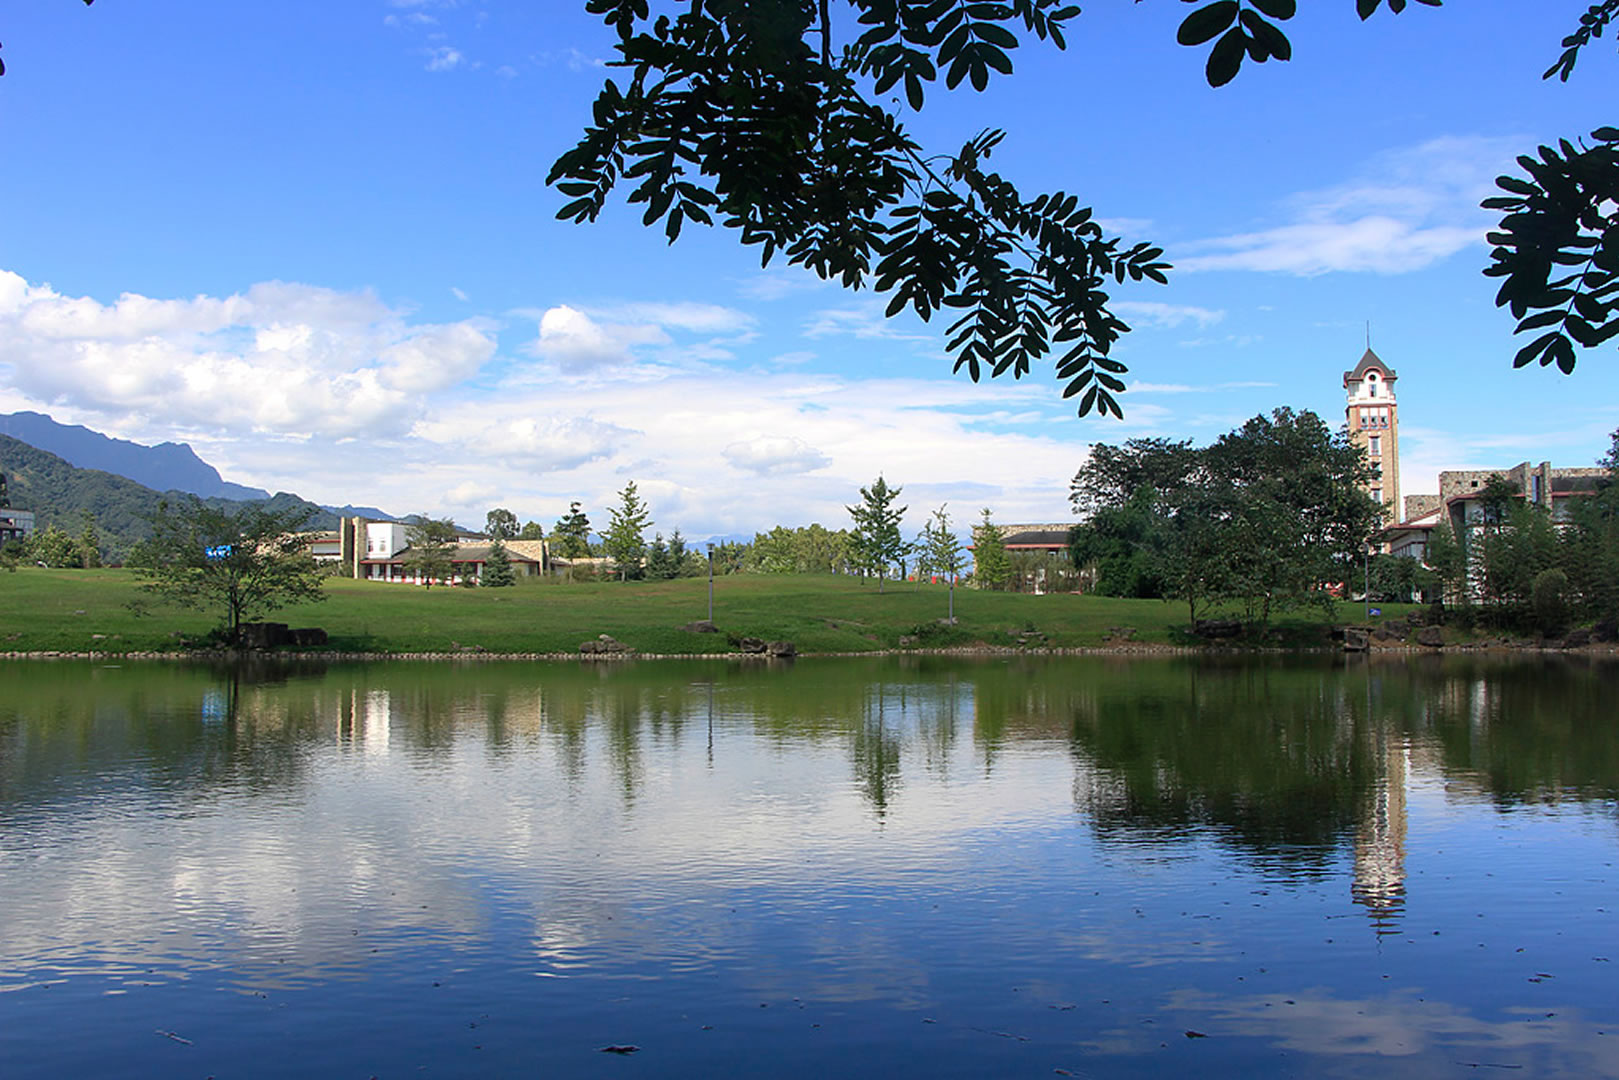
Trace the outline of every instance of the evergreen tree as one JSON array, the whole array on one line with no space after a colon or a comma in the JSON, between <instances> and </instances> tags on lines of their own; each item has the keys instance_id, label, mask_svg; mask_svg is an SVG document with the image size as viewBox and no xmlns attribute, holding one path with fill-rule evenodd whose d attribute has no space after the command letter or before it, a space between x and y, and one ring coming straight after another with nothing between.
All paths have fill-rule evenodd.
<instances>
[{"instance_id":1,"label":"evergreen tree","mask_svg":"<svg viewBox=\"0 0 1619 1080\"><path fill-rule=\"evenodd\" d=\"M85 569L101 566L99 538L94 514L88 510L81 511L82 527L78 542L81 564Z\"/></svg>"},{"instance_id":2,"label":"evergreen tree","mask_svg":"<svg viewBox=\"0 0 1619 1080\"><path fill-rule=\"evenodd\" d=\"M691 561L688 557L689 553L686 546L686 542L680 530L676 528L671 535L668 542L669 563L672 569L671 577L691 576Z\"/></svg>"},{"instance_id":3,"label":"evergreen tree","mask_svg":"<svg viewBox=\"0 0 1619 1080\"><path fill-rule=\"evenodd\" d=\"M925 564L928 573L945 575L952 581L962 568L962 548L953 530L946 503L937 509L924 527L919 546L918 566L920 575Z\"/></svg>"},{"instance_id":4,"label":"evergreen tree","mask_svg":"<svg viewBox=\"0 0 1619 1080\"><path fill-rule=\"evenodd\" d=\"M856 559L860 566L877 575L881 593L888 568L904 559L910 553L911 545L904 540L900 528L907 506L894 507L893 502L902 493L903 487L889 488L882 476L868 488L861 487L862 503L846 508L854 522Z\"/></svg>"},{"instance_id":5,"label":"evergreen tree","mask_svg":"<svg viewBox=\"0 0 1619 1080\"><path fill-rule=\"evenodd\" d=\"M974 580L980 588L1003 589L1010 578L1011 566L1000 530L992 521L990 508L985 507L982 512L982 521L975 530L974 567Z\"/></svg>"},{"instance_id":6,"label":"evergreen tree","mask_svg":"<svg viewBox=\"0 0 1619 1080\"><path fill-rule=\"evenodd\" d=\"M588 539L591 528L589 518L581 511L581 502L573 501L568 514L558 520L553 530L552 537L559 549L559 553L562 557L571 559L588 557L590 553Z\"/></svg>"},{"instance_id":7,"label":"evergreen tree","mask_svg":"<svg viewBox=\"0 0 1619 1080\"><path fill-rule=\"evenodd\" d=\"M642 563L646 548L643 531L652 524L648 507L639 498L635 483L632 479L619 494L620 505L610 511L609 526L603 536L603 547L616 564L622 580L641 577L643 570Z\"/></svg>"},{"instance_id":8,"label":"evergreen tree","mask_svg":"<svg viewBox=\"0 0 1619 1080\"><path fill-rule=\"evenodd\" d=\"M515 575L508 552L503 541L497 536L492 542L484 566L481 584L486 587L509 587L515 584Z\"/></svg>"},{"instance_id":9,"label":"evergreen tree","mask_svg":"<svg viewBox=\"0 0 1619 1080\"><path fill-rule=\"evenodd\" d=\"M525 541L546 539L543 528L539 523L533 521L529 521L524 524L517 538Z\"/></svg>"},{"instance_id":10,"label":"evergreen tree","mask_svg":"<svg viewBox=\"0 0 1619 1080\"><path fill-rule=\"evenodd\" d=\"M657 533L647 552L645 572L647 577L652 580L667 580L675 578L678 564L672 560L670 550L661 533Z\"/></svg>"}]
</instances>

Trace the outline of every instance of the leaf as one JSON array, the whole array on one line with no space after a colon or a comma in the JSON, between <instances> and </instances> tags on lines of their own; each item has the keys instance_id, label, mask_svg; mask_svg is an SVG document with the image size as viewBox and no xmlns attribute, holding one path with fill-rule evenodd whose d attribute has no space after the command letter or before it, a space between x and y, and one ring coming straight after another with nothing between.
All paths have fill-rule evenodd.
<instances>
[{"instance_id":1,"label":"leaf","mask_svg":"<svg viewBox=\"0 0 1619 1080\"><path fill-rule=\"evenodd\" d=\"M1266 15L1279 20L1287 20L1293 18L1296 13L1296 0L1250 0L1254 7Z\"/></svg>"},{"instance_id":2,"label":"leaf","mask_svg":"<svg viewBox=\"0 0 1619 1080\"><path fill-rule=\"evenodd\" d=\"M1239 71L1247 45L1247 37L1240 28L1233 28L1225 33L1212 49L1206 64L1206 78L1211 87L1227 85Z\"/></svg>"},{"instance_id":3,"label":"leaf","mask_svg":"<svg viewBox=\"0 0 1619 1080\"><path fill-rule=\"evenodd\" d=\"M1177 32L1177 42L1184 46L1195 46L1203 44L1230 28L1238 18L1240 6L1237 0L1214 0L1216 1L1194 11L1183 20Z\"/></svg>"}]
</instances>

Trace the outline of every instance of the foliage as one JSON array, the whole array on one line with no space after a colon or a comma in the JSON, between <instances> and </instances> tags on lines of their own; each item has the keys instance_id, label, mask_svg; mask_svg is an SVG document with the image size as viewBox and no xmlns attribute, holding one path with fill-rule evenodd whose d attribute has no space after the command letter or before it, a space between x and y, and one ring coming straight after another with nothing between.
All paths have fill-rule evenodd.
<instances>
[{"instance_id":1,"label":"foliage","mask_svg":"<svg viewBox=\"0 0 1619 1080\"><path fill-rule=\"evenodd\" d=\"M1075 566L1096 566L1096 592L1183 599L1194 622L1200 605L1222 600L1239 602L1250 622L1267 624L1274 610L1309 604L1330 606L1326 584L1348 580L1383 512L1362 489L1370 473L1363 450L1350 443L1346 431L1332 432L1314 413L1278 408L1268 417L1259 415L1204 449L1162 439L1132 439L1119 448L1098 444L1071 486L1071 501L1089 517L1072 533L1071 552Z\"/></svg>"},{"instance_id":2,"label":"foliage","mask_svg":"<svg viewBox=\"0 0 1619 1080\"><path fill-rule=\"evenodd\" d=\"M484 565L480 584L486 587L510 587L516 584L516 578L509 554L501 538L497 537L492 540Z\"/></svg>"},{"instance_id":3,"label":"foliage","mask_svg":"<svg viewBox=\"0 0 1619 1080\"><path fill-rule=\"evenodd\" d=\"M273 509L252 505L224 511L193 498L174 504L162 503L151 523L151 565L137 571L146 593L186 608L211 610L219 614L227 642L238 642L242 623L289 605L322 600L324 578L300 534L309 516L300 509Z\"/></svg>"},{"instance_id":4,"label":"foliage","mask_svg":"<svg viewBox=\"0 0 1619 1080\"><path fill-rule=\"evenodd\" d=\"M846 573L855 569L854 536L849 530L830 530L816 522L806 527L794 528L775 526L767 533L756 534L745 563L748 569L765 573Z\"/></svg>"},{"instance_id":5,"label":"foliage","mask_svg":"<svg viewBox=\"0 0 1619 1080\"><path fill-rule=\"evenodd\" d=\"M573 500L570 504L569 513L557 521L552 533L552 539L559 549L558 554L569 559L588 557L590 553L588 540L591 526L588 518L581 509L581 503Z\"/></svg>"},{"instance_id":6,"label":"foliage","mask_svg":"<svg viewBox=\"0 0 1619 1080\"><path fill-rule=\"evenodd\" d=\"M824 278L889 294L888 315L909 307L925 320L945 307L961 312L948 329L948 351L975 382L984 374L1021 376L1055 347L1065 396L1080 396L1079 411L1119 414L1125 366L1109 353L1127 326L1108 309L1107 279L1166 281L1160 247L1108 237L1078 197L1060 191L1029 198L984 165L1005 134L985 131L952 155L929 155L907 134L890 91L902 87L909 108L921 110L931 84L987 86L992 71L1008 75L1019 39L1012 26L1063 49L1066 23L1080 10L1059 0L1024 0L1003 4L842 0L861 27L858 38L835 50L829 0L694 0L656 5L644 0L590 0L586 7L618 31L616 67L628 69L628 79L605 83L579 145L559 157L547 178L569 199L557 216L579 222L596 220L619 181L634 183L628 202L645 204L644 225L661 222L671 243L687 221L738 229L742 243L759 247L765 266L778 253Z\"/></svg>"},{"instance_id":7,"label":"foliage","mask_svg":"<svg viewBox=\"0 0 1619 1080\"><path fill-rule=\"evenodd\" d=\"M935 510L924 527L915 546L917 550L917 571L919 578L938 574L953 582L960 572L964 563L961 545L954 532L946 503Z\"/></svg>"},{"instance_id":8,"label":"foliage","mask_svg":"<svg viewBox=\"0 0 1619 1080\"><path fill-rule=\"evenodd\" d=\"M406 561L429 590L434 583L448 582L453 572L453 557L457 543L457 529L450 519L433 519L423 515L407 526L406 535L408 546L405 556Z\"/></svg>"},{"instance_id":9,"label":"foliage","mask_svg":"<svg viewBox=\"0 0 1619 1080\"><path fill-rule=\"evenodd\" d=\"M860 488L861 503L846 507L854 523L850 546L854 564L866 572L877 575L880 593L889 568L909 555L912 546L905 541L901 532L901 524L908 507L892 505L904 488L897 487L890 488L881 474L871 486Z\"/></svg>"},{"instance_id":10,"label":"foliage","mask_svg":"<svg viewBox=\"0 0 1619 1080\"><path fill-rule=\"evenodd\" d=\"M974 529L974 558L973 581L978 588L997 590L1004 588L1010 579L1011 567L1000 528L992 521L991 511L988 507L982 509L982 521Z\"/></svg>"},{"instance_id":11,"label":"foliage","mask_svg":"<svg viewBox=\"0 0 1619 1080\"><path fill-rule=\"evenodd\" d=\"M672 557L670 549L660 532L656 534L652 543L647 549L645 572L646 577L651 580L670 580L678 575L678 565Z\"/></svg>"},{"instance_id":12,"label":"foliage","mask_svg":"<svg viewBox=\"0 0 1619 1080\"><path fill-rule=\"evenodd\" d=\"M485 534L494 540L507 540L517 538L518 534L517 518L509 509L497 508L487 512L486 519Z\"/></svg>"},{"instance_id":13,"label":"foliage","mask_svg":"<svg viewBox=\"0 0 1619 1080\"><path fill-rule=\"evenodd\" d=\"M636 485L632 479L619 494L621 505L610 510L609 525L603 536L603 548L617 566L621 580L641 577L643 572L642 562L645 551L644 531L652 524L649 510L638 495Z\"/></svg>"},{"instance_id":14,"label":"foliage","mask_svg":"<svg viewBox=\"0 0 1619 1080\"><path fill-rule=\"evenodd\" d=\"M1420 601L1429 593L1437 589L1438 575L1414 557L1377 554L1369 559L1369 599L1374 602L1393 602L1408 603Z\"/></svg>"},{"instance_id":15,"label":"foliage","mask_svg":"<svg viewBox=\"0 0 1619 1080\"><path fill-rule=\"evenodd\" d=\"M1535 619L1541 631L1548 634L1560 633L1566 626L1569 612L1567 598L1569 583L1568 576L1563 570L1554 567L1539 572L1533 579L1531 589L1531 603Z\"/></svg>"},{"instance_id":16,"label":"foliage","mask_svg":"<svg viewBox=\"0 0 1619 1080\"><path fill-rule=\"evenodd\" d=\"M528 521L523 526L517 537L522 540L542 540L546 538L543 528L538 522Z\"/></svg>"}]
</instances>

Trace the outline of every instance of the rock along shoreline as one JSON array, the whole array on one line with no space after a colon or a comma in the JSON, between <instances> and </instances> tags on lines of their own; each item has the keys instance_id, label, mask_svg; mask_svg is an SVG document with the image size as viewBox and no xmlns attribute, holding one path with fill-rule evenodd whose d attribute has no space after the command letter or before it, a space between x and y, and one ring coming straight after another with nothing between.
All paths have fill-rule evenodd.
<instances>
[{"instance_id":1,"label":"rock along shoreline","mask_svg":"<svg viewBox=\"0 0 1619 1080\"><path fill-rule=\"evenodd\" d=\"M567 662L595 664L648 660L727 660L752 663L801 659L906 657L911 656L980 657L1119 657L1331 655L1544 655L1619 658L1619 643L1596 643L1570 648L1531 642L1486 641L1427 646L1377 643L1361 653L1345 653L1341 647L1327 646L1303 648L1246 648L1227 645L1188 646L1132 642L1083 647L956 646L940 648L897 648L857 651L801 652L787 659L734 651L702 653L657 653L629 651L610 653L550 652L500 652L479 650L387 652L312 650L211 650L125 651L100 650L84 651L50 650L0 652L2 660L136 660L197 662L201 661L372 662Z\"/></svg>"}]
</instances>

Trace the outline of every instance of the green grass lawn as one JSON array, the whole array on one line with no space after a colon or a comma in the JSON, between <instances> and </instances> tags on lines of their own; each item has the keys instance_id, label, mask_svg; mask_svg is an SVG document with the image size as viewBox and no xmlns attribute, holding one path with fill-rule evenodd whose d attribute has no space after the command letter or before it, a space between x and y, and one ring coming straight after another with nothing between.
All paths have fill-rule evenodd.
<instances>
[{"instance_id":1,"label":"green grass lawn","mask_svg":"<svg viewBox=\"0 0 1619 1080\"><path fill-rule=\"evenodd\" d=\"M880 595L871 581L838 576L738 575L715 580L714 620L725 634L696 634L678 628L707 614L707 579L687 579L669 582L564 584L523 582L509 589L424 588L330 578L325 602L284 609L268 618L295 626L319 626L329 632L332 651L446 652L469 647L512 653L577 653L580 643L605 632L643 653L688 654L729 651L726 635L793 641L800 652L854 652L896 648L902 635L921 634L920 647L1016 645L1022 631L1039 630L1052 648L1099 647L1112 627L1134 627L1139 643L1183 644L1187 619L1184 604L1070 595L1036 596L957 589L955 598L957 626L943 626L948 594L944 586L888 582ZM0 651L139 651L179 649L182 639L201 640L220 620L218 614L154 605L141 616L129 607L141 594L136 576L126 570L55 570L24 568L0 575ZM1313 645L1324 641L1325 616L1309 613L1274 623L1276 642ZM1359 605L1338 605L1336 621L1358 621ZM1384 604L1385 617L1403 614L1408 607Z\"/></svg>"}]
</instances>

